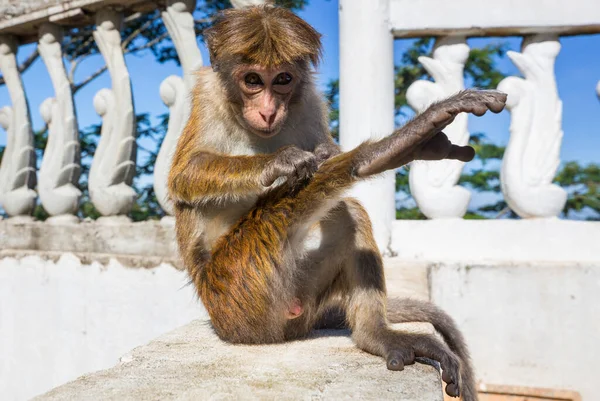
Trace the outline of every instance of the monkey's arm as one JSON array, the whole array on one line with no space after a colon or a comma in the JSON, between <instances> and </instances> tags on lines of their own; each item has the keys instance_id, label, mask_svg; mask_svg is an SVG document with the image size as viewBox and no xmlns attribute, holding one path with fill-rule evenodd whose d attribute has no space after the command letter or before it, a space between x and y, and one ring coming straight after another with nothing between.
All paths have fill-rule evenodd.
<instances>
[{"instance_id":1,"label":"monkey's arm","mask_svg":"<svg viewBox=\"0 0 600 401\"><path fill-rule=\"evenodd\" d=\"M280 177L296 176L300 178L310 176L317 168L316 156L312 153L301 150L293 146L283 148L272 154L262 154L250 156L233 156L198 150L186 157L186 152L176 152L169 176L168 185L171 198L175 201L187 203L193 203L198 201L240 197L246 195L258 195L271 185Z\"/></svg>"}]
</instances>

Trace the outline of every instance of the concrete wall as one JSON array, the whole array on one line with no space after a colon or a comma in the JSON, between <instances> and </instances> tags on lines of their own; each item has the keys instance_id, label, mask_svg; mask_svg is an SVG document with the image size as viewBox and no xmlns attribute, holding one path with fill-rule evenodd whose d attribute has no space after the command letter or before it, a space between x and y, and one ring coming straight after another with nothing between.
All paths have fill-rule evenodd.
<instances>
[{"instance_id":1,"label":"concrete wall","mask_svg":"<svg viewBox=\"0 0 600 401\"><path fill-rule=\"evenodd\" d=\"M114 259L106 265L97 263L83 264L73 254L65 254L55 262L36 256L29 256L19 259L10 257L0 258L0 399L7 401L25 400L75 378L85 373L114 366L122 355L164 333L206 314L197 300L192 287L186 286L187 278L185 273L166 264L150 269L125 267Z\"/></svg>"},{"instance_id":2,"label":"concrete wall","mask_svg":"<svg viewBox=\"0 0 600 401\"><path fill-rule=\"evenodd\" d=\"M598 371L595 364L600 355L600 249L600 223L563 221L558 219L507 221L468 221L454 219L433 221L397 221L393 223L392 245L398 257L385 259L388 290L391 295L432 299L455 317L466 335L480 378L487 384L518 385L578 390L585 400L594 400L592 387ZM0 392L2 400L22 400L90 371L113 366L120 356L165 332L205 314L183 272L172 266L177 261L171 227L152 222L107 226L90 223L59 227L36 223L13 224L0 221Z\"/></svg>"},{"instance_id":3,"label":"concrete wall","mask_svg":"<svg viewBox=\"0 0 600 401\"><path fill-rule=\"evenodd\" d=\"M598 400L598 361L600 354L600 264L556 263L526 263L512 264L500 263L496 264L444 264L433 267L430 272L431 299L453 316L463 331L470 348L478 376L484 383L559 389L570 389L578 391L584 401Z\"/></svg>"}]
</instances>

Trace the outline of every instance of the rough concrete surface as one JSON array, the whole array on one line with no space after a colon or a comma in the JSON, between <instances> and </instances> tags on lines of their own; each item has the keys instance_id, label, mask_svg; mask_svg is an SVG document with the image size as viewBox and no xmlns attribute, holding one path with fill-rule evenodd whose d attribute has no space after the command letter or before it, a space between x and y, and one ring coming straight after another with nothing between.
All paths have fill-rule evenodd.
<instances>
[{"instance_id":1,"label":"rough concrete surface","mask_svg":"<svg viewBox=\"0 0 600 401\"><path fill-rule=\"evenodd\" d=\"M213 332L207 320L197 320L163 336L121 358L121 363L113 368L87 375L57 388L34 399L40 401L63 400L223 400L237 399L264 400L340 400L345 399L423 401L443 401L439 371L431 365L420 363L407 367L401 372L393 372L386 369L383 359L358 350L345 331L317 331L311 339L282 344L261 346L232 345L220 341ZM431 326L423 324L396 325L406 330L432 332Z\"/></svg>"}]
</instances>

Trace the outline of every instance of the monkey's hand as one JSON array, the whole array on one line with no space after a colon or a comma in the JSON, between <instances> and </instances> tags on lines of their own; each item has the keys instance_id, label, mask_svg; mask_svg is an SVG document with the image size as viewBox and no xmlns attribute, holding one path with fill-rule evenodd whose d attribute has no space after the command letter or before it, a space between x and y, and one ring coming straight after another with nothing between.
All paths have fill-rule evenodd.
<instances>
[{"instance_id":1,"label":"monkey's hand","mask_svg":"<svg viewBox=\"0 0 600 401\"><path fill-rule=\"evenodd\" d=\"M341 153L339 146L332 142L326 142L318 145L315 149L314 153L317 159L317 164L321 165L320 164L328 159Z\"/></svg>"},{"instance_id":2,"label":"monkey's hand","mask_svg":"<svg viewBox=\"0 0 600 401\"><path fill-rule=\"evenodd\" d=\"M317 169L318 165L316 155L310 152L302 150L292 145L279 149L275 154L274 158L268 162L263 171L260 181L263 186L267 187L273 184L279 177L284 177L293 182L297 182L311 177Z\"/></svg>"}]
</instances>

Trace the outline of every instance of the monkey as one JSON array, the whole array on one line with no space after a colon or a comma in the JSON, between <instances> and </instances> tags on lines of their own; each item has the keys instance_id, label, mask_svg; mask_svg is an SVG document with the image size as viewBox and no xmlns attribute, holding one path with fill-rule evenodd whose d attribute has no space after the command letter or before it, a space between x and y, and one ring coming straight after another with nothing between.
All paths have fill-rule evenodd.
<instances>
[{"instance_id":1,"label":"monkey","mask_svg":"<svg viewBox=\"0 0 600 401\"><path fill-rule=\"evenodd\" d=\"M461 112L481 116L489 110L498 114L504 107L507 95L499 91L465 90L435 104L380 141L367 141L343 153L329 134L327 106L314 81L314 74L322 55L320 36L312 26L285 8L263 5L221 11L204 35L212 64L197 71L189 118L176 147L168 179L168 190L175 209L177 247L184 265L208 314L214 331L222 340L232 343L255 344L277 343L305 337L316 327L348 327L356 347L385 359L387 368L398 372L421 356L440 362L446 394L468 401L477 400L474 375L464 338L451 317L432 303L410 299L387 299L382 257L374 239L370 219L360 202L343 194L355 183L418 160L456 159L466 162L475 158L473 147L453 145L442 131ZM390 324L411 321L431 322L444 341L432 335L408 333L392 329Z\"/></svg>"}]
</instances>

